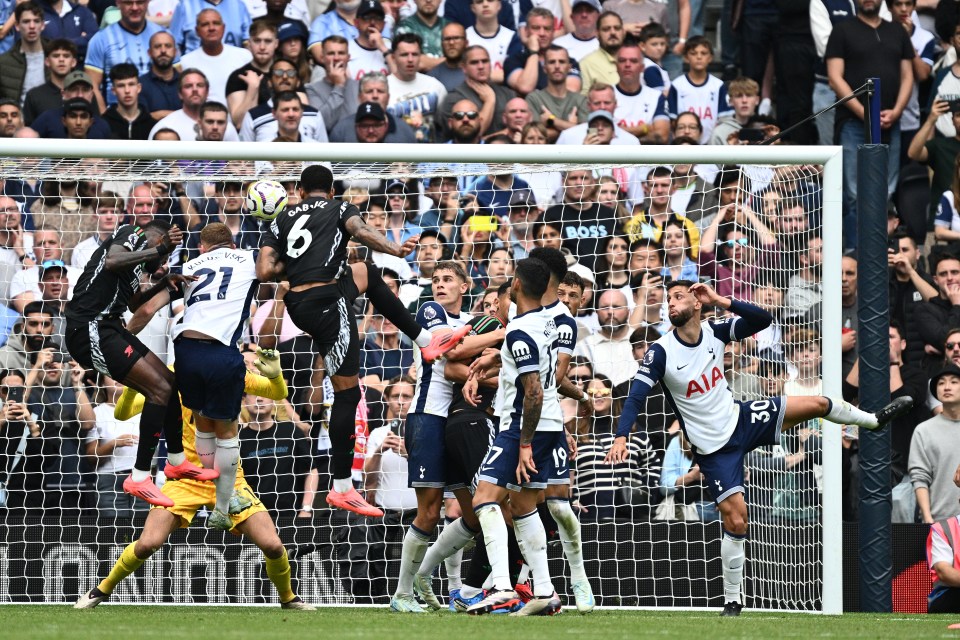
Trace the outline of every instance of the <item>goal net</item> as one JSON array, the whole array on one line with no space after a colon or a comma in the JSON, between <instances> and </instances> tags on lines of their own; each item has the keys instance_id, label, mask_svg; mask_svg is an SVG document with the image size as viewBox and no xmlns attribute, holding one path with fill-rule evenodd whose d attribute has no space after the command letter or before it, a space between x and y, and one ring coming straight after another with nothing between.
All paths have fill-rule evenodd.
<instances>
[{"instance_id":1,"label":"goal net","mask_svg":"<svg viewBox=\"0 0 960 640\"><path fill-rule=\"evenodd\" d=\"M0 291L4 345L0 351L1 446L0 602L71 602L99 581L142 528L147 511L119 489L132 464L137 421L112 418L119 388L93 372L75 371L63 345L62 307L92 251L122 223L164 219L188 230L183 246L170 257L172 271L199 254L199 229L209 222L226 221L241 249L259 247L261 225L244 211L244 189L256 179L279 180L297 202L296 182L305 162L328 161L335 172L337 196L357 205L368 223L398 242L421 233L419 250L407 260L375 253L351 242L350 261L373 261L412 312L432 297L430 277L438 260L459 260L471 279L462 309L475 314L496 312L494 290L511 276L514 264L536 246L560 247L582 286L577 345L567 376L593 398L590 417L578 417L575 401L563 400L564 415L580 449L573 463L573 500L581 518L587 572L600 606L715 607L723 601L718 514L669 404L658 387L649 397L630 438L630 462L612 467L603 463L633 375L648 345L670 330L664 303L666 284L679 278L709 283L721 294L752 302L774 313L774 325L720 353L732 395L762 413L770 396L838 393L844 362L840 308L840 167L835 148L669 147L425 146L159 143L142 148L121 143L36 140L27 145L0 141L0 176L7 197L0 199ZM389 432L402 436L413 389L413 346L363 298L357 299L364 401L357 415L355 482L387 515L376 521L329 510L323 500L330 483L329 442L324 433L333 391L310 339L289 318L272 315L278 287L261 284L243 349L265 340L278 348L290 396L266 411L249 401L241 414L241 468L271 517L292 560L295 591L317 604L384 604L396 586L402 537L416 506L405 458ZM841 429L810 422L746 456L744 474L750 520L743 596L748 608L835 612L840 611ZM110 603L277 603L260 551L251 540L204 528L206 508L200 508L190 527L181 529L111 596ZM160 296L139 336L159 357L172 364L171 330L183 303ZM554 585L571 602L569 572L552 522L546 520ZM434 590L446 597L453 563L437 573ZM717 376L691 380L688 394L702 392L719 383ZM16 387L25 387L25 412L17 413ZM317 422L322 436L308 437Z\"/></svg>"}]
</instances>

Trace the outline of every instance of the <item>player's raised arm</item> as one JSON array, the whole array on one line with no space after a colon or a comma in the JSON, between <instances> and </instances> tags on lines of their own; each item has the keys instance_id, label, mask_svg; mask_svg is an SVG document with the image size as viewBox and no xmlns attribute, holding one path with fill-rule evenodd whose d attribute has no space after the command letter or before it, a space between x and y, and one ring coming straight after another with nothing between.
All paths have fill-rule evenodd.
<instances>
[{"instance_id":1,"label":"player's raised arm","mask_svg":"<svg viewBox=\"0 0 960 640\"><path fill-rule=\"evenodd\" d=\"M183 238L182 231L174 224L166 233L159 235L157 240L148 240L145 248L138 248L142 242L138 236L145 233L151 233L138 230L130 238L124 239L120 242L114 242L109 249L105 263L105 268L109 271L116 273L126 272L135 267L146 262L152 262L166 257L179 245Z\"/></svg>"},{"instance_id":2,"label":"player's raised arm","mask_svg":"<svg viewBox=\"0 0 960 640\"><path fill-rule=\"evenodd\" d=\"M346 229L354 239L372 250L404 258L415 250L420 236L411 237L401 245L389 240L379 231L366 223L357 215L348 218L344 223Z\"/></svg>"},{"instance_id":3,"label":"player's raised arm","mask_svg":"<svg viewBox=\"0 0 960 640\"><path fill-rule=\"evenodd\" d=\"M623 462L627 456L626 442L640 413L644 406L644 402L648 394L664 375L666 364L666 353L660 344L655 343L649 347L639 367L638 371L631 385L630 391L620 416L616 435L613 445L605 458L605 463L612 464Z\"/></svg>"},{"instance_id":4,"label":"player's raised arm","mask_svg":"<svg viewBox=\"0 0 960 640\"><path fill-rule=\"evenodd\" d=\"M257 260L256 267L256 275L258 280L262 282L269 282L277 280L281 278L285 271L285 264L276 248L267 244L263 244L260 249Z\"/></svg>"},{"instance_id":5,"label":"player's raised arm","mask_svg":"<svg viewBox=\"0 0 960 640\"><path fill-rule=\"evenodd\" d=\"M773 316L767 311L752 304L721 296L708 285L701 283L691 285L690 290L703 305L710 305L729 310L739 317L727 325L730 329L730 335L717 335L725 342L744 339L768 327L773 322Z\"/></svg>"}]
</instances>

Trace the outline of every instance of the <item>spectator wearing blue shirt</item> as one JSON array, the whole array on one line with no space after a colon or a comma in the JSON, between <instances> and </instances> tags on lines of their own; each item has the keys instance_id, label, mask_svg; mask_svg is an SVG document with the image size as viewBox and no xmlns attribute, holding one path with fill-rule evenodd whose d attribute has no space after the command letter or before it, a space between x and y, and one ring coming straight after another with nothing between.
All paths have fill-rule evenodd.
<instances>
[{"instance_id":1,"label":"spectator wearing blue shirt","mask_svg":"<svg viewBox=\"0 0 960 640\"><path fill-rule=\"evenodd\" d=\"M249 40L249 31L252 20L246 6L242 0L220 0L216 2L209 0L181 0L174 13L170 27L181 53L185 55L201 47L201 41L196 31L196 17L205 9L214 9L219 13L224 24L223 44L241 47Z\"/></svg>"},{"instance_id":2,"label":"spectator wearing blue shirt","mask_svg":"<svg viewBox=\"0 0 960 640\"><path fill-rule=\"evenodd\" d=\"M151 61L149 54L150 38L163 28L146 20L147 1L143 0L117 0L120 13L120 20L98 32L90 41L85 62L85 68L93 82L95 95L100 112L104 111L109 104L116 104L116 96L111 92L112 87L108 78L110 69L117 64L128 62L137 66L139 73L144 74L150 69ZM107 78L106 87L101 86Z\"/></svg>"},{"instance_id":3,"label":"spectator wearing blue shirt","mask_svg":"<svg viewBox=\"0 0 960 640\"><path fill-rule=\"evenodd\" d=\"M341 36L349 42L355 40L359 34L358 29L354 24L358 10L364 0L335 0L334 9L316 17L310 25L308 44L308 50L317 64L322 64L322 42L331 35ZM386 25L382 32L382 37L390 39L392 30Z\"/></svg>"},{"instance_id":4,"label":"spectator wearing blue shirt","mask_svg":"<svg viewBox=\"0 0 960 640\"><path fill-rule=\"evenodd\" d=\"M526 25L526 16L533 7L532 0L513 1L507 2L502 2L498 17L498 21L501 26L519 32L519 27ZM471 9L471 0L447 0L444 6L444 18L449 21L461 24L466 29L476 25L476 16Z\"/></svg>"},{"instance_id":5,"label":"spectator wearing blue shirt","mask_svg":"<svg viewBox=\"0 0 960 640\"><path fill-rule=\"evenodd\" d=\"M76 45L81 60L85 57L88 44L99 28L97 21L90 9L81 4L73 4L65 0L37 0L43 11L43 37L48 40L61 39L69 40Z\"/></svg>"},{"instance_id":6,"label":"spectator wearing blue shirt","mask_svg":"<svg viewBox=\"0 0 960 640\"><path fill-rule=\"evenodd\" d=\"M16 0L0 0L0 54L6 53L13 45L16 39L15 31L11 26L8 31L4 32L3 27L13 14L16 4Z\"/></svg>"},{"instance_id":7,"label":"spectator wearing blue shirt","mask_svg":"<svg viewBox=\"0 0 960 640\"><path fill-rule=\"evenodd\" d=\"M412 221L419 213L419 196L417 188L408 184L401 180L391 180L385 189L387 202L386 208L388 216L387 229L387 235L389 239L402 244L408 239L421 234L422 229ZM407 262L412 265L415 259L415 252L406 257Z\"/></svg>"},{"instance_id":8,"label":"spectator wearing blue shirt","mask_svg":"<svg viewBox=\"0 0 960 640\"><path fill-rule=\"evenodd\" d=\"M530 189L530 185L525 181L509 173L500 175L489 175L479 180L471 190L476 193L478 204L483 207L492 210L493 214L499 218L509 217L509 207L512 194L519 189Z\"/></svg>"},{"instance_id":9,"label":"spectator wearing blue shirt","mask_svg":"<svg viewBox=\"0 0 960 640\"><path fill-rule=\"evenodd\" d=\"M165 31L159 31L150 37L148 53L150 60L149 70L140 77L142 89L140 100L153 118L159 120L182 107L182 101L179 92L179 84L180 74L173 66L177 56L176 44L172 35Z\"/></svg>"}]
</instances>

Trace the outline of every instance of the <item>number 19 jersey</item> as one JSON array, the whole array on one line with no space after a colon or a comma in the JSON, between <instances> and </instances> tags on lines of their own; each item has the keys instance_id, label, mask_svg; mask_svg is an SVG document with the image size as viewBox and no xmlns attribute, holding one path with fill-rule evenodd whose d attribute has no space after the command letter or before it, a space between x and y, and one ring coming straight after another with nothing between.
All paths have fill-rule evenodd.
<instances>
[{"instance_id":1,"label":"number 19 jersey","mask_svg":"<svg viewBox=\"0 0 960 640\"><path fill-rule=\"evenodd\" d=\"M271 223L268 231L263 236L262 246L272 248L279 253L286 266L286 272L291 287L313 282L329 282L335 280L346 267L347 255L347 244L351 236L346 229L346 222L352 217L361 215L358 208L353 204L320 198L309 198L298 205L282 212Z\"/></svg>"},{"instance_id":2,"label":"number 19 jersey","mask_svg":"<svg viewBox=\"0 0 960 640\"><path fill-rule=\"evenodd\" d=\"M252 300L259 283L256 278L255 257L253 251L233 249L223 247L207 252L183 265L183 275L197 277L184 288L185 309L182 317L173 330L174 339L185 330L196 331L219 341L227 346L236 346L248 321Z\"/></svg>"},{"instance_id":3,"label":"number 19 jersey","mask_svg":"<svg viewBox=\"0 0 960 640\"><path fill-rule=\"evenodd\" d=\"M543 395L541 414L537 432L555 432L563 430L563 419L555 382L556 366L559 349L559 336L556 324L552 317L543 313L542 307L517 316L508 323L501 357L502 361L500 376L501 395L500 416L500 432L522 427L523 404L525 395L521 375L531 372L539 372Z\"/></svg>"}]
</instances>

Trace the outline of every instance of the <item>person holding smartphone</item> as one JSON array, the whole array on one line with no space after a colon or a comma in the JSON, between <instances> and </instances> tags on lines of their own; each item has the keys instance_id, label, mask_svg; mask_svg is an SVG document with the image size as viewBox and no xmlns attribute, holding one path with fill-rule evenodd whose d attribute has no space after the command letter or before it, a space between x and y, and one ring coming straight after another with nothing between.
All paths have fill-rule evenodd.
<instances>
[{"instance_id":1,"label":"person holding smartphone","mask_svg":"<svg viewBox=\"0 0 960 640\"><path fill-rule=\"evenodd\" d=\"M0 497L8 508L24 507L27 503L28 475L39 485L41 474L39 467L40 455L40 431L35 414L25 402L25 376L23 372L15 369L7 369L0 371L0 459ZM35 467L30 474L30 466Z\"/></svg>"}]
</instances>

